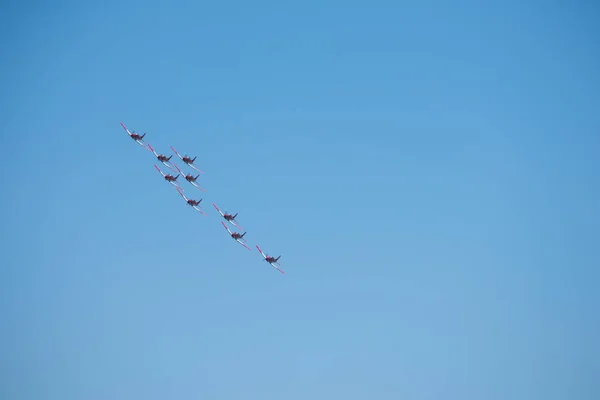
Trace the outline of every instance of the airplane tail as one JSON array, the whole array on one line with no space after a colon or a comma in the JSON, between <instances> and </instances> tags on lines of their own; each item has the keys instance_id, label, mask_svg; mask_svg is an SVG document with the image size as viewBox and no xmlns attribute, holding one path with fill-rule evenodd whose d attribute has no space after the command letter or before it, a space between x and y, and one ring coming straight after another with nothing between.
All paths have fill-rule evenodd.
<instances>
[{"instance_id":1,"label":"airplane tail","mask_svg":"<svg viewBox=\"0 0 600 400\"><path fill-rule=\"evenodd\" d=\"M199 178L199 175L198 175L193 179L196 180Z\"/></svg>"},{"instance_id":2,"label":"airplane tail","mask_svg":"<svg viewBox=\"0 0 600 400\"><path fill-rule=\"evenodd\" d=\"M140 138L143 139L146 135L146 133L145 133L141 135Z\"/></svg>"},{"instance_id":3,"label":"airplane tail","mask_svg":"<svg viewBox=\"0 0 600 400\"><path fill-rule=\"evenodd\" d=\"M281 255L275 259L275 262L277 262L281 257Z\"/></svg>"},{"instance_id":4,"label":"airplane tail","mask_svg":"<svg viewBox=\"0 0 600 400\"><path fill-rule=\"evenodd\" d=\"M180 175L179 174L173 179L176 180L177 180L177 179Z\"/></svg>"},{"instance_id":5,"label":"airplane tail","mask_svg":"<svg viewBox=\"0 0 600 400\"><path fill-rule=\"evenodd\" d=\"M191 162L194 163L192 162L196 162L195 161L197 157L197 156L193 158Z\"/></svg>"},{"instance_id":6,"label":"airplane tail","mask_svg":"<svg viewBox=\"0 0 600 400\"><path fill-rule=\"evenodd\" d=\"M233 217L234 220L237 216L239 214L237 213L236 213Z\"/></svg>"},{"instance_id":7,"label":"airplane tail","mask_svg":"<svg viewBox=\"0 0 600 400\"><path fill-rule=\"evenodd\" d=\"M172 157L172 155L168 157L167 160L167 161L171 161L170 160Z\"/></svg>"},{"instance_id":8,"label":"airplane tail","mask_svg":"<svg viewBox=\"0 0 600 400\"><path fill-rule=\"evenodd\" d=\"M243 238L245 236L246 232L245 232L239 237Z\"/></svg>"}]
</instances>

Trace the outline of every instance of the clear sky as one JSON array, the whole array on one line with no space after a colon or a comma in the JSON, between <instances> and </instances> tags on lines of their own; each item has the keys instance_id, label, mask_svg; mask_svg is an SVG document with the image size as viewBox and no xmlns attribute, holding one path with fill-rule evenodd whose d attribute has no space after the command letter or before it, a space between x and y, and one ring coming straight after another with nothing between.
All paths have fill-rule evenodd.
<instances>
[{"instance_id":1,"label":"clear sky","mask_svg":"<svg viewBox=\"0 0 600 400\"><path fill-rule=\"evenodd\" d=\"M3 184L0 257L0 396L3 400L322 399L590 400L600 398L600 255L600 49L599 6L591 1L302 1L163 2L161 1L15 1L4 4L0 22L2 48L0 114ZM190 208L154 169L155 158L128 138L119 121L142 133L159 152L170 153L169 145L196 157L202 170L204 217ZM248 251L228 237L211 202L236 213L253 251ZM261 259L256 243L271 255L282 255L283 276ZM194 198L202 192L186 184L186 193Z\"/></svg>"}]
</instances>

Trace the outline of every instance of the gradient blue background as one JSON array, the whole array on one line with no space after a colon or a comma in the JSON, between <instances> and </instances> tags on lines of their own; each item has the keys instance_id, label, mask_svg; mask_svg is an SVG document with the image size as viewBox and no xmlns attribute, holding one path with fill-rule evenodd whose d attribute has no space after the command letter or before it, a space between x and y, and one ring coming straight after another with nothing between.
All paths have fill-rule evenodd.
<instances>
[{"instance_id":1,"label":"gradient blue background","mask_svg":"<svg viewBox=\"0 0 600 400\"><path fill-rule=\"evenodd\" d=\"M1 142L3 179L0 296L0 398L5 400L208 399L327 399L588 400L600 398L600 256L600 88L599 7L591 1L398 1L212 2L162 2L152 1L4 2L0 28L2 51ZM154 157L128 138L118 121L147 134L148 141L161 153L170 147L196 156L204 174L206 218L191 210L153 168ZM285 277L228 237L211 202L238 213L250 243L281 257ZM201 193L187 184L187 194Z\"/></svg>"}]
</instances>

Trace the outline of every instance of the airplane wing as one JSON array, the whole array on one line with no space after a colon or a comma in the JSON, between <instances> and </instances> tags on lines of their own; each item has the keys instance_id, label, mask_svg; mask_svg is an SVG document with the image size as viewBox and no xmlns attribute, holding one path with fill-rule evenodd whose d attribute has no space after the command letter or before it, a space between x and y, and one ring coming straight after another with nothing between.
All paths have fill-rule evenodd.
<instances>
[{"instance_id":1,"label":"airplane wing","mask_svg":"<svg viewBox=\"0 0 600 400\"><path fill-rule=\"evenodd\" d=\"M224 217L223 211L222 213L221 210L217 207L215 203L212 203L213 205L220 214Z\"/></svg>"},{"instance_id":2,"label":"airplane wing","mask_svg":"<svg viewBox=\"0 0 600 400\"><path fill-rule=\"evenodd\" d=\"M271 265L272 267L276 269L283 274L285 274L285 272L279 268L272 264Z\"/></svg>"},{"instance_id":3,"label":"airplane wing","mask_svg":"<svg viewBox=\"0 0 600 400\"><path fill-rule=\"evenodd\" d=\"M229 229L225 224L223 221L221 221L224 227L229 233L231 236L232 234L232 233Z\"/></svg>"},{"instance_id":4,"label":"airplane wing","mask_svg":"<svg viewBox=\"0 0 600 400\"><path fill-rule=\"evenodd\" d=\"M256 247L263 257L264 258L266 259L267 258L266 256L258 245L256 245Z\"/></svg>"},{"instance_id":5,"label":"airplane wing","mask_svg":"<svg viewBox=\"0 0 600 400\"><path fill-rule=\"evenodd\" d=\"M121 122L120 121L121 126L125 129L128 134L130 135L132 134L125 125Z\"/></svg>"},{"instance_id":6,"label":"airplane wing","mask_svg":"<svg viewBox=\"0 0 600 400\"><path fill-rule=\"evenodd\" d=\"M182 191L184 189L179 188L181 187L176 187L176 189L178 192L187 203L188 200L185 195L184 195Z\"/></svg>"},{"instance_id":7,"label":"airplane wing","mask_svg":"<svg viewBox=\"0 0 600 400\"><path fill-rule=\"evenodd\" d=\"M192 168L198 172L202 174L204 174L204 172L200 170L196 167L195 166L193 163L188 163L187 165Z\"/></svg>"},{"instance_id":8,"label":"airplane wing","mask_svg":"<svg viewBox=\"0 0 600 400\"><path fill-rule=\"evenodd\" d=\"M153 152L156 157L158 157L158 155L155 151L153 147L148 143L146 143L151 152Z\"/></svg>"},{"instance_id":9,"label":"airplane wing","mask_svg":"<svg viewBox=\"0 0 600 400\"><path fill-rule=\"evenodd\" d=\"M173 146L170 146L171 148L177 156L179 158L183 161L183 157L177 152Z\"/></svg>"},{"instance_id":10,"label":"airplane wing","mask_svg":"<svg viewBox=\"0 0 600 400\"><path fill-rule=\"evenodd\" d=\"M203 215L206 216L206 215L202 210L197 207L199 206L194 206L192 207Z\"/></svg>"},{"instance_id":11,"label":"airplane wing","mask_svg":"<svg viewBox=\"0 0 600 400\"><path fill-rule=\"evenodd\" d=\"M206 191L195 182L191 181L189 183L192 185L196 187L203 192L204 192Z\"/></svg>"},{"instance_id":12,"label":"airplane wing","mask_svg":"<svg viewBox=\"0 0 600 400\"><path fill-rule=\"evenodd\" d=\"M173 166L179 174L185 177L186 177L186 174L182 172L178 166L174 163L169 161L169 164Z\"/></svg>"},{"instance_id":13,"label":"airplane wing","mask_svg":"<svg viewBox=\"0 0 600 400\"><path fill-rule=\"evenodd\" d=\"M232 220L229 220L231 221L227 221L237 228L243 231L243 229L236 221Z\"/></svg>"},{"instance_id":14,"label":"airplane wing","mask_svg":"<svg viewBox=\"0 0 600 400\"><path fill-rule=\"evenodd\" d=\"M238 239L236 239L237 242L249 250L251 250L248 246Z\"/></svg>"},{"instance_id":15,"label":"airplane wing","mask_svg":"<svg viewBox=\"0 0 600 400\"><path fill-rule=\"evenodd\" d=\"M154 165L155 167L164 178L166 176L155 163Z\"/></svg>"},{"instance_id":16,"label":"airplane wing","mask_svg":"<svg viewBox=\"0 0 600 400\"><path fill-rule=\"evenodd\" d=\"M172 171L175 172L176 172L178 171L174 169L170 164L170 162L161 161L164 165Z\"/></svg>"}]
</instances>

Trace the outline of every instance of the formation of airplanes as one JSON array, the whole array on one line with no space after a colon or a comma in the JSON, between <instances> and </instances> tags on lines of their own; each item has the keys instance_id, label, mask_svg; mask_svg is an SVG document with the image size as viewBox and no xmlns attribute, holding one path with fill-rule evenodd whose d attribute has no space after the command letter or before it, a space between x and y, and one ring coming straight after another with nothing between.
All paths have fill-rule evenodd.
<instances>
[{"instance_id":1,"label":"formation of airplanes","mask_svg":"<svg viewBox=\"0 0 600 400\"><path fill-rule=\"evenodd\" d=\"M189 206L204 216L207 216L200 205L203 199L191 199L186 196L182 187L177 179L181 176L190 184L203 192L206 191L197 183L197 179L205 173L196 167L195 162L197 157L191 157L187 155L181 155L175 148L170 146L174 153L182 162L199 173L198 175L188 174L184 173L174 162L170 162L173 155L158 154L155 150L148 142L144 140L146 133L140 135L134 131L130 131L123 122L119 122L131 139L153 154L159 162L169 169L172 173L166 173L161 170L158 165L154 164L154 166L158 171L166 182L174 186L178 193ZM234 214L222 211L215 203L211 203L224 221L220 221L230 237L250 251L252 250L248 245L244 237L246 233L236 220L238 213ZM260 247L256 244L256 248L266 262L283 274L286 273L280 268L279 260L282 256L274 257L264 253ZM228 224L243 232L242 233L229 230Z\"/></svg>"}]
</instances>

